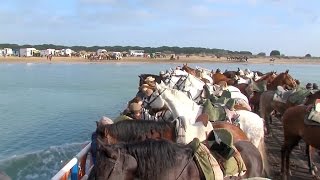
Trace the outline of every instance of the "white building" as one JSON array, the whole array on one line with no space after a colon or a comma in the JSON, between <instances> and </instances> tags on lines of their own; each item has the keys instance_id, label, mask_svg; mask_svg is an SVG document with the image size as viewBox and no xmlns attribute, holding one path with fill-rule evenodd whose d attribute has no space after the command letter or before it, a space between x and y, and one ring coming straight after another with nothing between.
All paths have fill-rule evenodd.
<instances>
[{"instance_id":1,"label":"white building","mask_svg":"<svg viewBox=\"0 0 320 180\"><path fill-rule=\"evenodd\" d=\"M97 52L98 55L103 53L107 53L107 50L103 49L98 49Z\"/></svg>"},{"instance_id":2,"label":"white building","mask_svg":"<svg viewBox=\"0 0 320 180\"><path fill-rule=\"evenodd\" d=\"M4 49L0 49L0 56L4 56Z\"/></svg>"},{"instance_id":3,"label":"white building","mask_svg":"<svg viewBox=\"0 0 320 180\"><path fill-rule=\"evenodd\" d=\"M129 55L131 56L140 57L144 56L144 50L129 50Z\"/></svg>"},{"instance_id":4,"label":"white building","mask_svg":"<svg viewBox=\"0 0 320 180\"><path fill-rule=\"evenodd\" d=\"M3 55L6 56L12 56L13 54L13 50L10 48L4 48L3 51Z\"/></svg>"},{"instance_id":5,"label":"white building","mask_svg":"<svg viewBox=\"0 0 320 180\"><path fill-rule=\"evenodd\" d=\"M32 57L33 56L33 52L37 50L34 48L21 48L19 52L21 58L22 57Z\"/></svg>"},{"instance_id":6,"label":"white building","mask_svg":"<svg viewBox=\"0 0 320 180\"><path fill-rule=\"evenodd\" d=\"M64 56L71 56L71 55L73 51L70 49L62 49L60 52L61 55Z\"/></svg>"},{"instance_id":7,"label":"white building","mask_svg":"<svg viewBox=\"0 0 320 180\"><path fill-rule=\"evenodd\" d=\"M48 49L44 50L41 50L40 52L40 56L46 56L51 55L55 55L55 49Z\"/></svg>"}]
</instances>

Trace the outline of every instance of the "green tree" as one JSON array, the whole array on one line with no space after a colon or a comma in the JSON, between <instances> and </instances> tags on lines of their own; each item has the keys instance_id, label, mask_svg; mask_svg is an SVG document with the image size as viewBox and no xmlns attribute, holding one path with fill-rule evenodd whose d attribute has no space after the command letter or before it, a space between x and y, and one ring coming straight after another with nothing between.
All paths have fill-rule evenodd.
<instances>
[{"instance_id":1,"label":"green tree","mask_svg":"<svg viewBox=\"0 0 320 180\"><path fill-rule=\"evenodd\" d=\"M279 50L273 50L270 52L270 56L280 56L281 55Z\"/></svg>"},{"instance_id":2,"label":"green tree","mask_svg":"<svg viewBox=\"0 0 320 180\"><path fill-rule=\"evenodd\" d=\"M266 56L266 53L262 52L261 52L256 55L260 56Z\"/></svg>"},{"instance_id":3,"label":"green tree","mask_svg":"<svg viewBox=\"0 0 320 180\"><path fill-rule=\"evenodd\" d=\"M311 58L311 55L310 54L306 54L305 57L307 58Z\"/></svg>"}]
</instances>

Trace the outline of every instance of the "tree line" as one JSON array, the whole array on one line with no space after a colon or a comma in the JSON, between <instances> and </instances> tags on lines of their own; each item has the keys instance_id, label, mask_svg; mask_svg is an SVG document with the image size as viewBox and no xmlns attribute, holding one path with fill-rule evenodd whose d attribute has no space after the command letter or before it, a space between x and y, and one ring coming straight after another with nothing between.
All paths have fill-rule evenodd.
<instances>
[{"instance_id":1,"label":"tree line","mask_svg":"<svg viewBox=\"0 0 320 180\"><path fill-rule=\"evenodd\" d=\"M108 51L114 51L121 52L131 50L144 50L146 53L163 52L179 54L212 54L221 55L232 54L247 55L251 55L253 54L249 51L233 51L222 49L213 48L191 47L179 47L175 46L171 47L167 46L155 47L151 47L129 46L89 46L91 47L83 46L67 46L50 44L32 45L4 44L0 44L0 49L5 48L10 48L14 49L27 48L32 47L40 50L45 49L64 49L69 48L75 51L81 51L94 52L98 50L99 49L105 49Z\"/></svg>"},{"instance_id":2,"label":"tree line","mask_svg":"<svg viewBox=\"0 0 320 180\"><path fill-rule=\"evenodd\" d=\"M7 48L15 49L26 48L32 47L40 50L47 49L65 49L69 48L73 50L78 52L80 51L95 52L99 49L106 49L107 51L111 51L122 52L130 50L144 50L144 52L149 53L162 52L168 54L213 54L217 56L230 56L234 55L253 56L253 53L249 51L234 51L222 49L213 48L191 47L164 46L158 47L151 47L129 46L88 46L90 47L84 46L68 46L49 44L33 45L25 44L27 45L9 44L0 44L0 49ZM281 54L279 50L272 50L268 55L278 57L283 57L286 55ZM255 56L262 56L262 57L267 55L265 52L260 52ZM310 54L306 54L305 57L310 58L311 56Z\"/></svg>"}]
</instances>

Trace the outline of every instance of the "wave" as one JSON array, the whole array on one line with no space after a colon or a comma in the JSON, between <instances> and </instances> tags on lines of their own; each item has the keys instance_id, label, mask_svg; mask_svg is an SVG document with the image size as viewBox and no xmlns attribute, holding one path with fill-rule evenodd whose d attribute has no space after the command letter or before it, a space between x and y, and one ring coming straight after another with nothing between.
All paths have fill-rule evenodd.
<instances>
[{"instance_id":1,"label":"wave","mask_svg":"<svg viewBox=\"0 0 320 180\"><path fill-rule=\"evenodd\" d=\"M89 142L84 142L82 143L74 143L66 144L58 146L52 146L46 149L25 154L12 156L6 159L0 161L0 169L8 174L12 179L22 180L37 180L50 179L54 175L74 156Z\"/></svg>"}]
</instances>

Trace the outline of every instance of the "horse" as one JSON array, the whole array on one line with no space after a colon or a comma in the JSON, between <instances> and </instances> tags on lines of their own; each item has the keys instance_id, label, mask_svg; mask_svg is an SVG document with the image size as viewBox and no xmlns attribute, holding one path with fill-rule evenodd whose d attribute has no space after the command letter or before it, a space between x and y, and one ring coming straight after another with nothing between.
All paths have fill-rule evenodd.
<instances>
[{"instance_id":1,"label":"horse","mask_svg":"<svg viewBox=\"0 0 320 180\"><path fill-rule=\"evenodd\" d=\"M182 70L183 70L190 74L194 76L197 76L196 70L188 66L187 63L185 65L184 63L181 69Z\"/></svg>"},{"instance_id":2,"label":"horse","mask_svg":"<svg viewBox=\"0 0 320 180\"><path fill-rule=\"evenodd\" d=\"M183 179L189 179L198 180L205 179L203 172L195 160L195 153L192 147L188 145L175 144L164 140L147 140L142 142L112 145L106 145L102 142L99 142L97 163L91 172L88 179L90 180L97 179L124 179L128 180L141 179L170 180ZM241 141L233 144L240 153L242 157L247 169L246 173L239 178L256 177L262 176L263 168L262 159L259 152L250 142L245 141ZM215 176L219 175L219 180L223 176L222 171L219 167L214 169L214 174ZM232 179L232 175L231 177L225 177L222 179Z\"/></svg>"},{"instance_id":3,"label":"horse","mask_svg":"<svg viewBox=\"0 0 320 180\"><path fill-rule=\"evenodd\" d=\"M178 136L178 131L176 128L175 120L174 122L159 121L161 122L154 121L144 120L125 120L121 121L111 124L101 125L97 125L96 133L101 140L108 144L116 144L120 142L135 142L142 141L146 139L165 139L173 142L177 142Z\"/></svg>"},{"instance_id":4,"label":"horse","mask_svg":"<svg viewBox=\"0 0 320 180\"><path fill-rule=\"evenodd\" d=\"M289 70L284 71L286 72L281 73L274 78L268 85L267 83L267 89L270 90L276 90L277 88L277 86L283 86L283 88L288 89L292 89L296 87L297 87L297 83L296 83L295 79L292 78L289 74Z\"/></svg>"},{"instance_id":5,"label":"horse","mask_svg":"<svg viewBox=\"0 0 320 180\"><path fill-rule=\"evenodd\" d=\"M283 115L282 118L284 137L284 143L281 149L281 170L283 179L287 179L289 175L290 167L290 162L289 160L291 151L299 142L302 139L308 144L315 148L320 149L320 140L319 142L320 134L320 126L306 125L304 121L305 117L308 113L307 106L301 105L288 108Z\"/></svg>"},{"instance_id":6,"label":"horse","mask_svg":"<svg viewBox=\"0 0 320 180\"><path fill-rule=\"evenodd\" d=\"M205 127L205 125L196 121L197 117L202 114L203 110L203 106L199 105L187 97L184 93L177 90L168 88L160 84L156 84L156 89L150 97L147 103L149 107L158 109L165 105L169 108L172 113L174 119L178 117L182 117L186 120L188 127L186 127L186 142L190 142L196 135L200 140L204 140L206 138L204 132L214 127ZM257 115L249 111L243 110L237 110L233 112L239 120L240 128L245 132L252 143L257 147L264 144L264 129L263 120ZM193 129L188 132L188 128ZM188 135L193 132L193 136ZM204 139L201 139L198 137L202 137ZM195 126L193 125L198 124Z\"/></svg>"},{"instance_id":7,"label":"horse","mask_svg":"<svg viewBox=\"0 0 320 180\"><path fill-rule=\"evenodd\" d=\"M234 85L235 83L235 81L227 77L223 74L219 73L214 73L212 70L211 74L212 72L212 77L210 78L212 78L214 83L217 84L222 81L228 82L226 83L229 85Z\"/></svg>"},{"instance_id":8,"label":"horse","mask_svg":"<svg viewBox=\"0 0 320 180\"><path fill-rule=\"evenodd\" d=\"M273 81L273 80L276 76L274 72L268 72L270 73L266 73L263 77L262 76L259 80L255 81L251 79L252 80L248 83L250 84L241 83L236 84L235 86L240 89L241 93L243 93L249 100L249 104L254 107L253 108L254 112L258 112L259 108L259 105L260 97L263 91L262 92L254 91L253 86L255 84L266 84L265 86L271 82ZM264 91L266 89L265 87Z\"/></svg>"}]
</instances>

